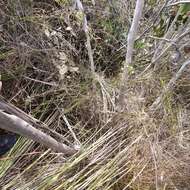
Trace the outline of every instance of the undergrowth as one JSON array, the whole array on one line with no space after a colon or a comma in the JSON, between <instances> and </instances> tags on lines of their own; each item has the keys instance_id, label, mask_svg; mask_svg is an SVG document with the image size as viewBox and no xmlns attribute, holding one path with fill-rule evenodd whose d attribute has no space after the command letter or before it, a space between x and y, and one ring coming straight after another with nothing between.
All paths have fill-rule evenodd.
<instances>
[{"instance_id":1,"label":"undergrowth","mask_svg":"<svg viewBox=\"0 0 190 190\"><path fill-rule=\"evenodd\" d=\"M72 1L61 1L37 0L29 1L1 0L0 5L0 15L2 19L0 23L0 72L3 85L1 94L9 101L29 114L42 121L48 126L47 133L52 129L58 133L59 141L71 145L80 143L82 151L66 159L61 153L56 153L21 136L12 150L0 159L0 185L2 189L15 189L24 190L28 189L69 190L131 190L186 189L190 188L189 143L189 74L188 69L177 82L173 90L166 93L160 107L155 110L148 109L160 94L180 66L171 65L168 54L156 63L163 66L155 71L150 65L157 38L149 37L156 33L151 29L136 41L135 51L134 66L129 69L131 76L126 97L126 103L125 110L118 110L117 100L122 69L125 56L127 34L131 23L135 2L131 1L96 1L96 6L90 1L84 1L83 4L90 30L90 34L96 71L96 76L91 75L85 36L80 11L74 8ZM163 1L156 5L157 1L147 1L144 14L150 13L155 14L163 5ZM152 21L157 27L160 22L154 22L152 17L147 16L142 18L140 30L140 36Z\"/></svg>"}]
</instances>

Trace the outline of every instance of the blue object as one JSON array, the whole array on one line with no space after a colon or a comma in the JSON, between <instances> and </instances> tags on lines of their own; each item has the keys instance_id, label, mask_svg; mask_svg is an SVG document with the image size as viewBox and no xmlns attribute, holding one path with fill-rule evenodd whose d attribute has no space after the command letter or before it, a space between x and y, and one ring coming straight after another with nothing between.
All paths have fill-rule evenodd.
<instances>
[{"instance_id":1,"label":"blue object","mask_svg":"<svg viewBox=\"0 0 190 190\"><path fill-rule=\"evenodd\" d=\"M14 134L0 134L0 156L1 156L7 152L13 147L17 140L17 136Z\"/></svg>"}]
</instances>

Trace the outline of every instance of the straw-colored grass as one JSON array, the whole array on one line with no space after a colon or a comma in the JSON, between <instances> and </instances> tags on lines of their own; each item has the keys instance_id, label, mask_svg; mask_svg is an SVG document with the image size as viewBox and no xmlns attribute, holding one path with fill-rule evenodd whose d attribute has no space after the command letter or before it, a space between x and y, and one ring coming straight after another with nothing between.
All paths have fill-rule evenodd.
<instances>
[{"instance_id":1,"label":"straw-colored grass","mask_svg":"<svg viewBox=\"0 0 190 190\"><path fill-rule=\"evenodd\" d=\"M20 0L17 2L9 0L0 2L0 16L4 17L3 32L0 31L0 72L3 84L2 95L13 104L45 123L48 128L43 130L48 133L52 130L59 134L54 138L69 145L81 146L81 151L67 159L60 153L54 152L28 139L21 137L10 151L0 159L0 189L23 190L29 189L60 190L153 190L187 189L190 187L189 132L189 71L188 67L176 82L173 88L165 93L158 108L153 110L149 108L161 94L171 79L179 69L181 65L174 66L169 63L169 52L156 63L161 66L156 70L152 67L148 67L151 61L155 43L148 35L153 35L153 30L144 36L142 41L138 41L134 57L134 66L130 68L130 77L126 93L124 110L119 110L118 99L119 85L125 52L124 44L134 8L134 1L120 1L109 4L105 1L96 1L96 5L92 6L91 1L84 1L85 11L87 15L94 61L96 68L96 75L91 74L85 36L83 31L81 18L77 10L73 10L71 1L36 1L29 3ZM148 20L142 18L140 33L146 29ZM145 12L153 5L146 3ZM157 11L163 5L161 4L153 10ZM184 58L188 59L188 55Z\"/></svg>"}]
</instances>

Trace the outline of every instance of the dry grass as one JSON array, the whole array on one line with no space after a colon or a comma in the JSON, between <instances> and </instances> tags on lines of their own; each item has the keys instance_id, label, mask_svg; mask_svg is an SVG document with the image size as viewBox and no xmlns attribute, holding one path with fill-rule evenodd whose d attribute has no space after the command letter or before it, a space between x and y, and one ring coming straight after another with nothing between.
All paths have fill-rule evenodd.
<instances>
[{"instance_id":1,"label":"dry grass","mask_svg":"<svg viewBox=\"0 0 190 190\"><path fill-rule=\"evenodd\" d=\"M181 63L177 66L170 65L168 53L157 62L161 66L155 71L151 66L147 71L143 72L145 68L149 65L152 58L152 53L155 49L156 40L148 38L154 31L148 31L143 38L136 46L134 62L134 67L130 68L131 76L126 97L126 103L125 110L121 112L117 107L118 87L125 51L124 47L125 37L130 23L134 6L133 1L107 5L107 1L98 1L95 7L89 2L84 3L90 29L90 34L97 74L93 78L89 70L88 56L82 26L81 15L76 10L72 10L70 1L35 1L30 4L20 0L17 2L8 0L0 2L0 14L4 20L2 24L4 30L0 32L0 66L3 85L2 94L10 101L23 110L46 123L48 128L59 133L59 140L68 144L76 144L80 142L82 146L81 152L69 158L64 158L61 154L51 152L40 145L21 137L12 150L0 160L0 185L2 189L21 189L90 190L118 190L122 189L131 190L155 190L186 189L190 186L189 145L189 117L190 113L189 106L189 67L182 75L175 85L175 88L165 94L160 109L150 111L150 107L163 90L172 77L178 70ZM146 18L141 27L142 32L147 28L147 22ZM96 92L92 87L92 80L95 80ZM146 4L147 12L151 5ZM156 12L162 5L154 8ZM128 11L124 10L128 6ZM188 60L188 55L184 58Z\"/></svg>"}]
</instances>

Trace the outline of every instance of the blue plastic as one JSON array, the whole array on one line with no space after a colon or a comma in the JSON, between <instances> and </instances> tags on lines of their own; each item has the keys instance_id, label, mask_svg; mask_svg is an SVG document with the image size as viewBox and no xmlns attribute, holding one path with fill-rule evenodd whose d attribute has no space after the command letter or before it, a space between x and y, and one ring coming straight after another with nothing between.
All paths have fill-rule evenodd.
<instances>
[{"instance_id":1,"label":"blue plastic","mask_svg":"<svg viewBox=\"0 0 190 190\"><path fill-rule=\"evenodd\" d=\"M14 134L0 134L0 156L1 156L7 152L13 147L17 140L17 136Z\"/></svg>"}]
</instances>

